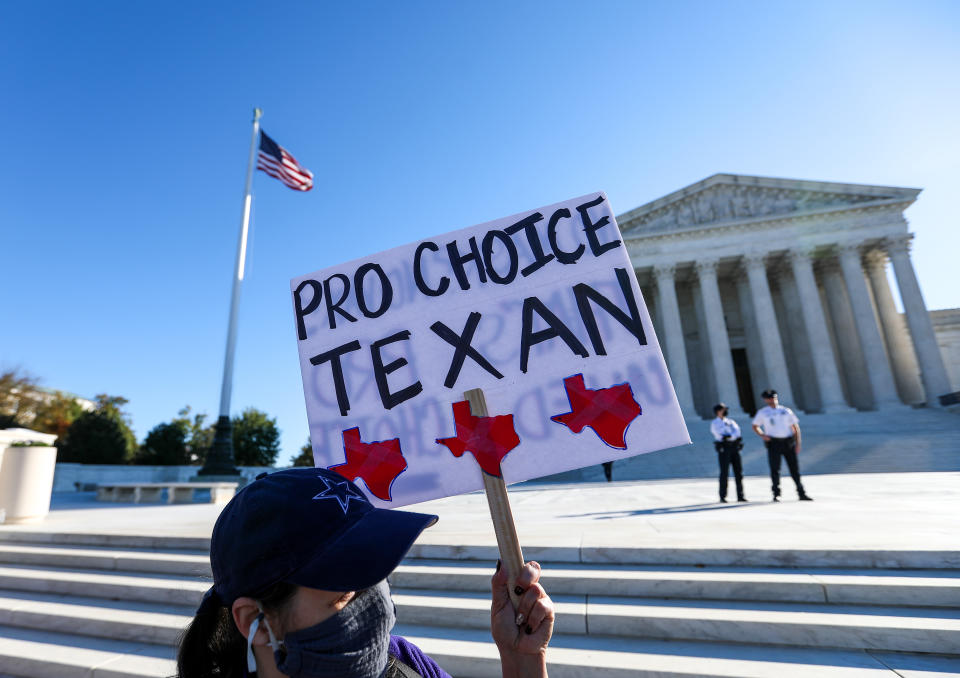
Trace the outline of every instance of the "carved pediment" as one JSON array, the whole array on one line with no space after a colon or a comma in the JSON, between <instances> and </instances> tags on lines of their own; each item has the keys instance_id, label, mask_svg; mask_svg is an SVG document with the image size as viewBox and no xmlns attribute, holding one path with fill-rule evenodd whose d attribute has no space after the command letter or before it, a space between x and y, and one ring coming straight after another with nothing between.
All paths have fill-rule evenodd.
<instances>
[{"instance_id":1,"label":"carved pediment","mask_svg":"<svg viewBox=\"0 0 960 678\"><path fill-rule=\"evenodd\" d=\"M622 215L618 219L625 234L635 236L750 219L806 213L830 209L861 206L865 203L894 200L914 200L919 191L915 189L869 186L724 175L714 176Z\"/></svg>"}]
</instances>

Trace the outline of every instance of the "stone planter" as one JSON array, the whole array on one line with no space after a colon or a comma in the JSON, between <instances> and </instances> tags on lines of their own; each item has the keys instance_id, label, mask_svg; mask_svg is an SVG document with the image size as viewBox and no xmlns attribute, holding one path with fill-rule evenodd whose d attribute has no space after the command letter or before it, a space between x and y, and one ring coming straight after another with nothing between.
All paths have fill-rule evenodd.
<instances>
[{"instance_id":1,"label":"stone planter","mask_svg":"<svg viewBox=\"0 0 960 678\"><path fill-rule=\"evenodd\" d=\"M42 446L30 447L8 447L4 449L0 463L0 508L5 514L5 522L9 524L38 522L43 520L49 511L57 451L56 447Z\"/></svg>"}]
</instances>

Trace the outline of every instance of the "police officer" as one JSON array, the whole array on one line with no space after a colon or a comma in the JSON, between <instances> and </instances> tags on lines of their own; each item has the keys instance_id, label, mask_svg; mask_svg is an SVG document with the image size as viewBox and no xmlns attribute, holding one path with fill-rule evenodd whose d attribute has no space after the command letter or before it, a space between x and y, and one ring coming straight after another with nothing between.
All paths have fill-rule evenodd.
<instances>
[{"instance_id":1,"label":"police officer","mask_svg":"<svg viewBox=\"0 0 960 678\"><path fill-rule=\"evenodd\" d=\"M718 403L713 409L715 416L710 428L715 441L714 445L717 452L720 470L719 481L719 494L721 503L726 503L729 467L733 466L738 502L747 502L744 495L742 479L742 467L740 451L743 447L743 442L739 425L734 420L727 417L728 409L724 403Z\"/></svg>"},{"instance_id":2,"label":"police officer","mask_svg":"<svg viewBox=\"0 0 960 678\"><path fill-rule=\"evenodd\" d=\"M777 503L781 494L779 484L780 477L781 457L786 459L787 465L801 501L812 501L811 497L806 494L801 481L797 457L801 447L801 437L798 419L792 410L779 404L777 391L769 389L761 393L766 405L757 412L752 423L753 431L763 439L767 449L772 485L773 501Z\"/></svg>"}]
</instances>

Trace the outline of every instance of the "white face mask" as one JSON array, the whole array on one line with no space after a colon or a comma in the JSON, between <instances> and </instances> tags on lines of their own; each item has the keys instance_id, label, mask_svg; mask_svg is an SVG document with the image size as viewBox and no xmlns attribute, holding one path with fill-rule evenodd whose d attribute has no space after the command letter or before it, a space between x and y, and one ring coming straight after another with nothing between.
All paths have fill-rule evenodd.
<instances>
[{"instance_id":1,"label":"white face mask","mask_svg":"<svg viewBox=\"0 0 960 678\"><path fill-rule=\"evenodd\" d=\"M256 662L252 647L253 640L257 632L262 621L268 633L270 646L276 654L281 648L281 644L277 640L273 631L265 617L263 609L258 605L260 613L252 623L249 630L247 641L247 667L248 671L251 675L255 674L257 669Z\"/></svg>"}]
</instances>

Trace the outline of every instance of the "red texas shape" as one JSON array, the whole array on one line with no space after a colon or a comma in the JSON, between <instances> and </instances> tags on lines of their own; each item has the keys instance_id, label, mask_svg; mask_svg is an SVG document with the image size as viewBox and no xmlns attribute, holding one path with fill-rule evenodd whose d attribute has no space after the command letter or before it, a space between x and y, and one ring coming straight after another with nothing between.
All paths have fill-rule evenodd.
<instances>
[{"instance_id":1,"label":"red texas shape","mask_svg":"<svg viewBox=\"0 0 960 678\"><path fill-rule=\"evenodd\" d=\"M407 463L401 452L399 438L368 443L362 442L358 427L342 431L346 463L328 467L349 480L361 477L374 496L385 501L392 501L390 489L398 475L407 468Z\"/></svg>"},{"instance_id":2,"label":"red texas shape","mask_svg":"<svg viewBox=\"0 0 960 678\"><path fill-rule=\"evenodd\" d=\"M564 384L571 407L570 412L553 416L551 420L568 426L573 433L580 433L584 427L591 427L603 442L612 447L626 450L625 433L630 423L643 412L640 405L635 401L629 384L617 384L608 388L594 389L585 388L584 378L581 373L564 379Z\"/></svg>"},{"instance_id":3,"label":"red texas shape","mask_svg":"<svg viewBox=\"0 0 960 678\"><path fill-rule=\"evenodd\" d=\"M453 409L456 433L455 437L437 439L438 443L447 446L455 457L461 457L467 451L471 452L482 469L487 473L497 477L501 476L500 463L507 453L519 445L520 441L513 424L513 415L500 415L489 417L477 417L472 415L468 401L453 402Z\"/></svg>"}]
</instances>

